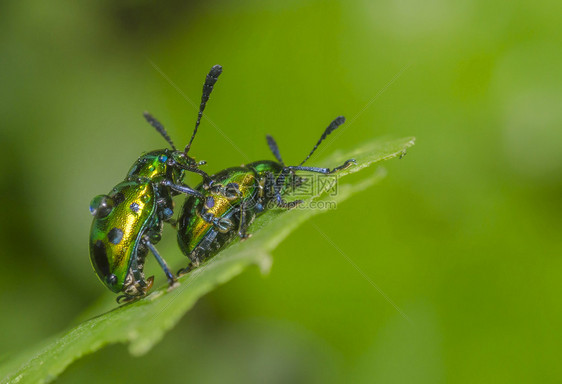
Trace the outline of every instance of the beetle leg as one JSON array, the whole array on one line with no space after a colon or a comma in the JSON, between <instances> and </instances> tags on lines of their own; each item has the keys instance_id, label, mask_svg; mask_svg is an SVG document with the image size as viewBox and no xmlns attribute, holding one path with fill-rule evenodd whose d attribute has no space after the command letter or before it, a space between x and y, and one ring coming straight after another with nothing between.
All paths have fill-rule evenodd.
<instances>
[{"instance_id":1,"label":"beetle leg","mask_svg":"<svg viewBox=\"0 0 562 384\"><path fill-rule=\"evenodd\" d=\"M157 201L158 208L157 213L161 220L169 224L176 229L178 221L172 217L174 213L173 210L174 205L172 201L165 198L158 198Z\"/></svg>"},{"instance_id":2,"label":"beetle leg","mask_svg":"<svg viewBox=\"0 0 562 384\"><path fill-rule=\"evenodd\" d=\"M138 298L138 296L132 296L124 294L122 295L117 296L116 301L119 304L127 303L132 301Z\"/></svg>"},{"instance_id":3,"label":"beetle leg","mask_svg":"<svg viewBox=\"0 0 562 384\"><path fill-rule=\"evenodd\" d=\"M177 273L178 276L181 276L190 272L196 268L200 265L200 262L199 257L191 255L193 254L193 253L187 257L191 260L190 261L189 264L184 268L180 269Z\"/></svg>"},{"instance_id":4,"label":"beetle leg","mask_svg":"<svg viewBox=\"0 0 562 384\"><path fill-rule=\"evenodd\" d=\"M267 183L270 179L270 177L271 173L268 172L266 176L267 177L260 177L260 179L258 181L258 196L259 198L263 198L265 195L267 191L266 190Z\"/></svg>"},{"instance_id":5,"label":"beetle leg","mask_svg":"<svg viewBox=\"0 0 562 384\"><path fill-rule=\"evenodd\" d=\"M247 234L246 231L249 227L249 223L247 219L248 211L247 202L245 201L243 202L242 202L239 209L240 209L240 220L238 232L238 235L242 241L247 239L251 237L251 234Z\"/></svg>"},{"instance_id":6,"label":"beetle leg","mask_svg":"<svg viewBox=\"0 0 562 384\"><path fill-rule=\"evenodd\" d=\"M287 209L291 209L295 207L303 202L303 200L297 200L288 202L283 199L281 194L281 190L284 185L287 174L291 173L291 169L292 168L288 167L283 170L275 181L274 186L274 198L275 202L278 207Z\"/></svg>"},{"instance_id":7,"label":"beetle leg","mask_svg":"<svg viewBox=\"0 0 562 384\"><path fill-rule=\"evenodd\" d=\"M235 200L242 197L242 193L239 189L239 186L235 183L229 183L225 186L218 184L213 184L209 189L212 194L220 195L230 201Z\"/></svg>"},{"instance_id":8,"label":"beetle leg","mask_svg":"<svg viewBox=\"0 0 562 384\"><path fill-rule=\"evenodd\" d=\"M214 221L215 217L212 213L209 212L205 209L204 209L200 211L202 212L196 211L196 212L199 217L206 222L210 224L213 224L213 219Z\"/></svg>"},{"instance_id":9,"label":"beetle leg","mask_svg":"<svg viewBox=\"0 0 562 384\"><path fill-rule=\"evenodd\" d=\"M189 263L188 266L179 270L178 269L177 275L178 277L188 273L192 270L193 270L192 263Z\"/></svg>"},{"instance_id":10,"label":"beetle leg","mask_svg":"<svg viewBox=\"0 0 562 384\"><path fill-rule=\"evenodd\" d=\"M234 225L232 221L230 219L226 218L216 218L213 220L213 224L217 230L221 233L225 233L229 232Z\"/></svg>"},{"instance_id":11,"label":"beetle leg","mask_svg":"<svg viewBox=\"0 0 562 384\"><path fill-rule=\"evenodd\" d=\"M185 194L194 196L199 198L203 198L203 195L199 192L185 185L174 184L172 181L166 179L161 181L161 184L168 187L177 192L181 193L185 193Z\"/></svg>"},{"instance_id":12,"label":"beetle leg","mask_svg":"<svg viewBox=\"0 0 562 384\"><path fill-rule=\"evenodd\" d=\"M313 167L301 166L292 166L286 167L286 169L295 170L307 171L312 172L324 174L332 174L348 168L356 163L355 159L350 159L346 161L342 165L332 169L326 168Z\"/></svg>"},{"instance_id":13,"label":"beetle leg","mask_svg":"<svg viewBox=\"0 0 562 384\"><path fill-rule=\"evenodd\" d=\"M142 240L144 244L152 253L155 257L160 266L163 270L168 280L169 285L172 286L176 281L175 277L174 276L170 271L166 263L162 257L160 255L154 246L150 241L148 237L149 236L144 236Z\"/></svg>"},{"instance_id":14,"label":"beetle leg","mask_svg":"<svg viewBox=\"0 0 562 384\"><path fill-rule=\"evenodd\" d=\"M198 261L194 262L195 261L190 261L188 265L184 268L180 269L177 273L178 278L179 277L184 275L190 272L196 268L198 265L199 267L199 263Z\"/></svg>"},{"instance_id":15,"label":"beetle leg","mask_svg":"<svg viewBox=\"0 0 562 384\"><path fill-rule=\"evenodd\" d=\"M234 183L228 183L224 189L223 195L230 201L242 197L242 193L239 189L239 188L238 184Z\"/></svg>"},{"instance_id":16,"label":"beetle leg","mask_svg":"<svg viewBox=\"0 0 562 384\"><path fill-rule=\"evenodd\" d=\"M276 194L276 205L281 208L288 209L292 209L305 201L301 200L297 200L288 202L283 199L279 193L277 196Z\"/></svg>"},{"instance_id":17,"label":"beetle leg","mask_svg":"<svg viewBox=\"0 0 562 384\"><path fill-rule=\"evenodd\" d=\"M206 222L214 226L219 232L223 233L227 233L234 225L231 219L220 217L216 217L211 213L204 209L199 213L198 212L199 217Z\"/></svg>"},{"instance_id":18,"label":"beetle leg","mask_svg":"<svg viewBox=\"0 0 562 384\"><path fill-rule=\"evenodd\" d=\"M286 169L283 170L275 180L273 184L273 191L274 195L276 198L280 196L281 190L285 182L285 179L290 170L286 168Z\"/></svg>"},{"instance_id":19,"label":"beetle leg","mask_svg":"<svg viewBox=\"0 0 562 384\"><path fill-rule=\"evenodd\" d=\"M196 167L193 167L189 166L187 167L180 167L180 168L189 172L195 173L198 174L203 177L203 182L205 185L209 185L212 181L212 178L204 171Z\"/></svg>"}]
</instances>

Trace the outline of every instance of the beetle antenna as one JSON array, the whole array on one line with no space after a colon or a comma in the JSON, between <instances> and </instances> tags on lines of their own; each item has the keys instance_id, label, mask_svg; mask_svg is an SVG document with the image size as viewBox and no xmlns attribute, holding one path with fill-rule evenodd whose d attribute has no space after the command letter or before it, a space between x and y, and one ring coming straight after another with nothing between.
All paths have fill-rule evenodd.
<instances>
[{"instance_id":1,"label":"beetle antenna","mask_svg":"<svg viewBox=\"0 0 562 384\"><path fill-rule=\"evenodd\" d=\"M266 135L266 139L269 147L272 152L280 164L284 165L284 163L281 157L278 146L276 142L272 136L268 135Z\"/></svg>"},{"instance_id":2,"label":"beetle antenna","mask_svg":"<svg viewBox=\"0 0 562 384\"><path fill-rule=\"evenodd\" d=\"M159 134L168 142L174 151L177 150L173 142L167 133L165 129L161 123L157 120L149 113L145 111L143 115L147 122L156 129Z\"/></svg>"},{"instance_id":3,"label":"beetle antenna","mask_svg":"<svg viewBox=\"0 0 562 384\"><path fill-rule=\"evenodd\" d=\"M203 89L200 106L196 123L192 136L188 144L185 148L184 152L186 156L190 149L192 143L197 132L206 104L209 99L210 95L219 76L222 72L222 66L218 65L214 65L211 69L209 73L207 74Z\"/></svg>"},{"instance_id":4,"label":"beetle antenna","mask_svg":"<svg viewBox=\"0 0 562 384\"><path fill-rule=\"evenodd\" d=\"M334 119L326 129L312 150L308 155L299 165L300 166L301 166L308 160L318 147L323 140L331 133L341 125L345 122L345 117L341 116L339 116L335 119Z\"/></svg>"}]
</instances>

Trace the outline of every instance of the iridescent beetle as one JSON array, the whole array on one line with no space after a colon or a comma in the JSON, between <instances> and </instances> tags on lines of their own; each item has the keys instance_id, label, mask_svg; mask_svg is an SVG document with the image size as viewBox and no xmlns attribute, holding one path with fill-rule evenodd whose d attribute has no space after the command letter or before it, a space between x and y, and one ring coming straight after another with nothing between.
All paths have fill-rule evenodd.
<instances>
[{"instance_id":1,"label":"iridescent beetle","mask_svg":"<svg viewBox=\"0 0 562 384\"><path fill-rule=\"evenodd\" d=\"M185 172L193 172L204 177L203 185L210 184L210 177L198 167L206 162L197 162L187 155L198 129L207 101L222 70L221 66L215 65L210 71L206 78L195 128L189 143L183 151L178 151L162 125L148 113L143 114L146 119L164 138L172 148L153 151L142 155L130 169L124 181L119 184L107 195L95 196L90 205L90 211L94 217L91 229L89 245L91 262L100 280L111 290L116 293L124 293L117 298L118 303L122 300L129 301L146 294L152 285L154 277L145 278L143 271L145 259L149 251L153 254L164 272L170 285L174 284L175 278L154 246L161 238L164 222L175 224L173 220L173 196L181 193L191 196L202 198L203 194L182 183Z\"/></svg>"},{"instance_id":2,"label":"iridescent beetle","mask_svg":"<svg viewBox=\"0 0 562 384\"><path fill-rule=\"evenodd\" d=\"M198 266L200 262L213 256L237 237L244 239L248 238L247 229L254 219L272 206L287 209L295 208L302 200L288 202L283 199L283 195L286 190L299 186L304 179L295 175L295 171L305 171L323 174L332 174L356 164L353 158L333 169L303 166L326 137L346 120L341 116L331 122L307 157L297 166L286 166L282 159L277 144L271 136L267 136L268 144L278 162L266 160L226 169L212 176L210 185L201 184L195 189L201 194L186 197L179 220L178 241L181 250L190 260L190 264L177 274L185 273Z\"/></svg>"}]
</instances>

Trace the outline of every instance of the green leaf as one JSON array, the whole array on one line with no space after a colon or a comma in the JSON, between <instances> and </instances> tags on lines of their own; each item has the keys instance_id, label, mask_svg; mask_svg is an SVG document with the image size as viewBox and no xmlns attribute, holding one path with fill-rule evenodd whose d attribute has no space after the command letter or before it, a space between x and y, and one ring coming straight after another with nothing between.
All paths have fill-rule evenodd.
<instances>
[{"instance_id":1,"label":"green leaf","mask_svg":"<svg viewBox=\"0 0 562 384\"><path fill-rule=\"evenodd\" d=\"M2 362L0 370L1 383L34 382L50 382L60 375L70 363L111 343L128 343L130 352L134 355L140 355L149 351L180 319L195 303L200 297L239 274L250 265L257 265L264 271L268 271L272 262L270 254L287 236L310 217L328 210L320 208L316 204L316 208L298 208L290 211L270 210L256 220L248 232L254 235L249 241L237 242L197 269L179 279L179 285L170 291L166 286L156 290L145 298L119 307L90 319L20 355ZM337 152L322 164L339 164L350 158L356 158L357 164L339 173L338 178L357 172L372 164L403 155L414 143L414 137L399 140L370 142L351 152ZM321 191L305 199L305 204L335 202L340 203L356 193L364 190L374 184L384 176L384 169L380 169L357 182L344 184L340 180L335 197Z\"/></svg>"}]
</instances>

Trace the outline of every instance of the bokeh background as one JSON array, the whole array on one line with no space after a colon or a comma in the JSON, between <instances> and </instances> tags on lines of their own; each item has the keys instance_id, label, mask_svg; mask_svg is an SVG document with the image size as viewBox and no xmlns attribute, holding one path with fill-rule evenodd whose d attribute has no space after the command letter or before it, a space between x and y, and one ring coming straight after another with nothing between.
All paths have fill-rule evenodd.
<instances>
[{"instance_id":1,"label":"bokeh background","mask_svg":"<svg viewBox=\"0 0 562 384\"><path fill-rule=\"evenodd\" d=\"M273 269L265 277L254 267L207 296L147 356L132 358L123 345L112 345L75 363L59 378L60 383L116 381L320 383L555 382L561 378L562 262L562 75L561 1L368 0L326 1L93 1L77 2L25 0L0 3L0 152L2 156L0 242L0 354L5 358L73 325L81 312L107 292L92 271L88 258L89 201L117 184L142 151L165 147L165 142L144 122L141 113L147 109L163 122L179 147L189 140L197 111L186 99L198 102L203 80L210 66L219 63L225 67L206 112L226 138L205 120L191 152L208 163L209 173L252 160L271 158L263 135L274 134L286 161L298 163L334 116L342 114L355 121L322 154L355 146L379 136L417 136L417 144L404 159L387 163L388 176L383 182L302 226L275 251ZM169 229L158 247L175 269L186 264ZM313 226L320 228L413 322L407 321ZM162 277L151 259L148 266L162 283Z\"/></svg>"}]
</instances>

